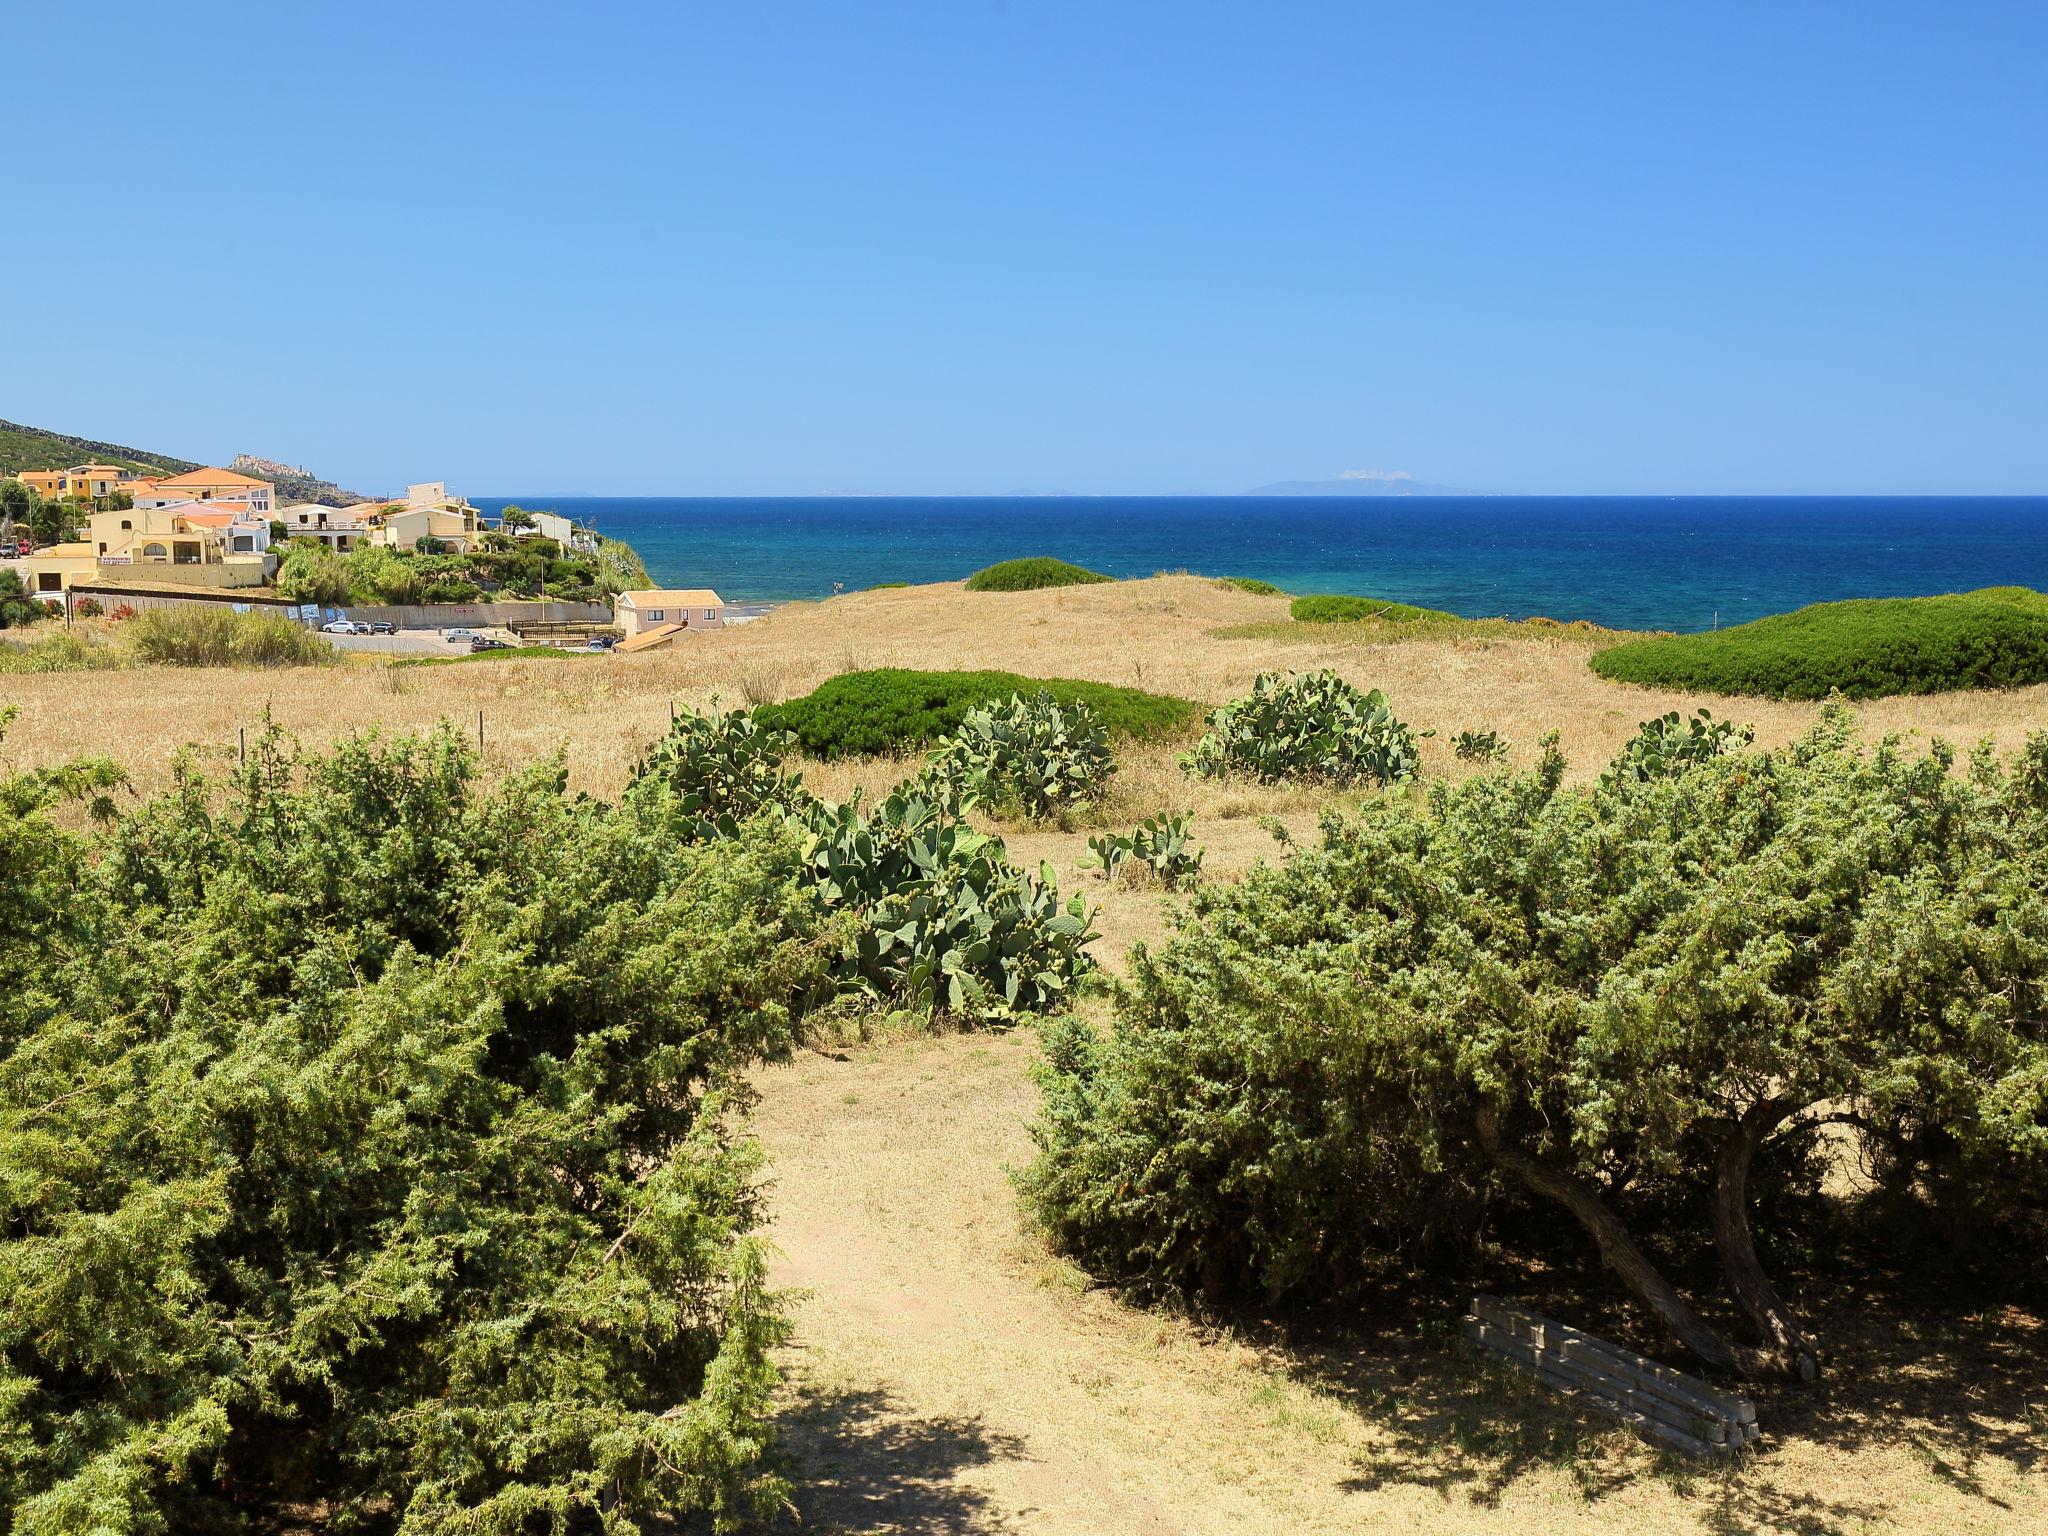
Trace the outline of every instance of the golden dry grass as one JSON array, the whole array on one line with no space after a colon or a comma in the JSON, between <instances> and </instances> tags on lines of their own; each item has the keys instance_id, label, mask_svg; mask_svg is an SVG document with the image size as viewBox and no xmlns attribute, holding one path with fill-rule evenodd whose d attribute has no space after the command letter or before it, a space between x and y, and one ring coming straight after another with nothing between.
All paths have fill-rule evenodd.
<instances>
[{"instance_id":1,"label":"golden dry grass","mask_svg":"<svg viewBox=\"0 0 2048 1536\"><path fill-rule=\"evenodd\" d=\"M1459 1532L2017 1532L2048 1529L2048 1388L2030 1410L1970 1388L1950 1404L1943 1361L1880 1337L1823 1391L1775 1415L1775 1443L1733 1474L1673 1466L1619 1432L1447 1366L1444 1350L1379 1337L1324 1347L1208 1335L1096 1293L1023 1232L1004 1170L1029 1158L1031 1040L1024 1035L900 1041L764 1072L760 1125L772 1157L771 1209L787 1282L806 1289L788 1362L808 1530L1058 1533L1440 1530ZM21 706L0 758L17 767L105 752L145 791L162 786L174 751L192 741L220 759L266 714L313 744L368 725L407 731L484 716L486 763L502 767L561 750L574 787L611 795L678 705L789 698L845 670L892 665L1084 677L1221 703L1268 669L1330 666L1357 684L1386 688L1404 719L1438 734L1423 747L1430 774L1462 775L1448 739L1463 728L1499 730L1527 762L1542 732L1557 730L1577 776L1594 775L1646 716L1705 703L1780 743L1811 724L1817 706L1701 699L1610 684L1589 672L1584 632L1505 624L1401 635L1287 624L1285 602L1178 576L1026 594L965 594L956 584L849 595L646 656L494 661L410 669L372 660L301 672L155 670L0 677L0 702ZM1168 743L1126 749L1114 792L1085 822L1126 826L1156 809L1193 811L1211 875L1226 878L1276 851L1260 820L1274 815L1301 841L1339 794L1183 780ZM2048 719L2048 688L1888 700L1858 710L1865 727L2013 746ZM1019 859L1044 860L1100 906L1098 955L1114 970L1131 942L1166 932L1170 897L1076 873L1086 829L1003 829ZM807 764L812 787L833 797L888 788L904 763ZM2015 1312L2000 1334L2048 1358L2039 1319Z\"/></svg>"},{"instance_id":2,"label":"golden dry grass","mask_svg":"<svg viewBox=\"0 0 2048 1536\"><path fill-rule=\"evenodd\" d=\"M79 752L106 752L127 765L143 789L158 783L171 752L188 741L230 749L238 727L256 725L267 707L285 728L316 742L369 724L415 730L447 717L471 731L483 711L488 759L509 763L562 747L576 787L615 793L640 748L665 728L670 701L699 706L718 695L728 706L801 694L838 672L881 666L1007 669L1028 675L1085 677L1218 703L1242 693L1261 670L1330 666L1357 684L1384 687L1405 720L1439 734L1423 748L1429 771L1458 774L1448 738L1461 728L1496 728L1526 761L1543 731L1557 729L1576 773L1594 774L1646 716L1700 704L1755 724L1765 744L1785 740L1812 722L1819 706L1756 700L1723 701L1607 683L1587 669L1588 634L1568 627L1492 626L1383 639L1347 626L1287 625L1285 599L1257 597L1196 577L1171 577L1022 594L965 594L956 583L846 595L826 603L793 605L749 626L695 636L667 652L406 668L359 656L338 668L233 672L155 668L89 673L0 676L0 697L23 711L3 750L14 763L45 763ZM2048 717L2048 685L2011 692L1940 695L1873 702L1858 711L1869 731L1918 730L1966 743L1986 734L2008 750ZM1165 751L1126 763L1124 779L1208 815L1257 814L1264 793L1182 786ZM1125 793L1118 808L1133 809L1143 796Z\"/></svg>"}]
</instances>

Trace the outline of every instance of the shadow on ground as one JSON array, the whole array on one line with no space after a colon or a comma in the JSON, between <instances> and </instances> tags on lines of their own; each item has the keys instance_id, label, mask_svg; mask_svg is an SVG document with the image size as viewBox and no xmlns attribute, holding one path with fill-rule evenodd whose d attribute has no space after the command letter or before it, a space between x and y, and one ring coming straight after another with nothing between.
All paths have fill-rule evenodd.
<instances>
[{"instance_id":1,"label":"shadow on ground","mask_svg":"<svg viewBox=\"0 0 2048 1536\"><path fill-rule=\"evenodd\" d=\"M1709 1528L1730 1533L1768 1529L1820 1536L1884 1527L1895 1513L1852 1482L1819 1488L1785 1475L1785 1458L1801 1443L1842 1451L1908 1448L1936 1478L1992 1511L2008 1508L1992 1487L1994 1462L2023 1476L2048 1472L2048 1317L2010 1306L1953 1318L1899 1312L1895 1298L1844 1296L1817 1323L1830 1348L1828 1373L1815 1385L1747 1384L1766 1434L1761 1447L1728 1466L1699 1462L1648 1445L1598 1412L1579 1409L1513 1369L1473 1354L1443 1316L1376 1319L1338 1331L1286 1329L1271 1341L1295 1380L1344 1401L1381 1432L1348 1485L1361 1491L1418 1484L1485 1507L1499 1504L1520 1479L1539 1469L1563 1473L1592 1503L1649 1475L1696 1501ZM1624 1340L1687 1370L1694 1365L1638 1335ZM1589 1317L1583 1325L1619 1338L1625 1331Z\"/></svg>"},{"instance_id":2,"label":"shadow on ground","mask_svg":"<svg viewBox=\"0 0 2048 1536\"><path fill-rule=\"evenodd\" d=\"M885 1393L871 1390L803 1391L781 1417L781 1433L797 1492L795 1513L775 1528L810 1533L859 1532L900 1536L979 1535L1009 1530L1009 1523L980 1490L961 1482L959 1473L1026 1455L1022 1442L967 1416L914 1417Z\"/></svg>"}]
</instances>

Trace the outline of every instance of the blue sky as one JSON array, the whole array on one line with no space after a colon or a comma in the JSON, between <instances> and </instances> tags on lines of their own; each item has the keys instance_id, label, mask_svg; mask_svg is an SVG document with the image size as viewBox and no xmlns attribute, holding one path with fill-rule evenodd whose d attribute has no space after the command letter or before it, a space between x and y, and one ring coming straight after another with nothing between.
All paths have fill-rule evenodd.
<instances>
[{"instance_id":1,"label":"blue sky","mask_svg":"<svg viewBox=\"0 0 2048 1536\"><path fill-rule=\"evenodd\" d=\"M242 450L293 460L371 491L438 477L472 493L1220 492L1371 467L1499 492L2048 492L2048 7L2037 4L1698 4L932 3L236 6L14 2L0 106L11 234L0 242L0 416L214 460ZM77 59L107 61L99 92L73 89Z\"/></svg>"}]
</instances>

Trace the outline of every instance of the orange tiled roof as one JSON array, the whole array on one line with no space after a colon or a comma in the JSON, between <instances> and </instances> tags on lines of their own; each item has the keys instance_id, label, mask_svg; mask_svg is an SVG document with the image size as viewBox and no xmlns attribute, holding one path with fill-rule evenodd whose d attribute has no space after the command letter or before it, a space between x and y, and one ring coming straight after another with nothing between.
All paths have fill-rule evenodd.
<instances>
[{"instance_id":1,"label":"orange tiled roof","mask_svg":"<svg viewBox=\"0 0 2048 1536\"><path fill-rule=\"evenodd\" d=\"M226 486L266 487L271 483L219 468L204 468L155 481L156 486L176 489Z\"/></svg>"}]
</instances>

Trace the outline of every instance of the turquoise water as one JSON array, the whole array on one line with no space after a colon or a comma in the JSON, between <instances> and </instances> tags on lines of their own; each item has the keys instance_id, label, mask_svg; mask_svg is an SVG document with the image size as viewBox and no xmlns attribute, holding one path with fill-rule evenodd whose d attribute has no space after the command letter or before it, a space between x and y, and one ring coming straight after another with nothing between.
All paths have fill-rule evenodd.
<instances>
[{"instance_id":1,"label":"turquoise water","mask_svg":"<svg viewBox=\"0 0 2048 1536\"><path fill-rule=\"evenodd\" d=\"M887 581L951 581L1002 558L1048 553L1120 578L1169 570L1260 577L1291 591L1371 594L1477 616L1540 614L1622 627L1697 630L1842 597L1928 594L2010 583L2048 589L2048 497L2034 498L814 498L512 498L524 505L553 507L637 547L659 583L713 587L732 602L814 599Z\"/></svg>"}]
</instances>

